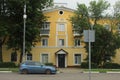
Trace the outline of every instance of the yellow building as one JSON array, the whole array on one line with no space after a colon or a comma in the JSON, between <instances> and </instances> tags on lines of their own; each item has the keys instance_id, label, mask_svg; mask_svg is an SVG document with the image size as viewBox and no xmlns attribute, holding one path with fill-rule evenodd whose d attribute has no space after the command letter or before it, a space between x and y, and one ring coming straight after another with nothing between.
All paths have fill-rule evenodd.
<instances>
[{"instance_id":1,"label":"yellow building","mask_svg":"<svg viewBox=\"0 0 120 80\"><path fill-rule=\"evenodd\" d=\"M78 34L74 32L76 31L74 29L73 31L72 25L70 21L70 17L74 14L74 11L75 10L64 7L53 7L55 8L50 8L43 11L44 15L48 17L47 21L43 23L42 28L40 30L40 34L41 40L36 46L32 48L31 54L27 54L26 59L28 60L39 61L43 63L52 63L57 67L67 67L80 66L81 62L85 59L87 54L85 53L85 49L83 48L84 44L81 41ZM11 50L5 50L5 47L3 47L3 58L4 62L16 61L17 64L19 62L18 57L20 56L18 51L17 56L17 58L13 57L12 58Z\"/></svg>"},{"instance_id":2,"label":"yellow building","mask_svg":"<svg viewBox=\"0 0 120 80\"><path fill-rule=\"evenodd\" d=\"M34 47L32 53L34 53L33 60L35 60L39 61L43 63L48 63L46 62L52 63L58 67L65 67L80 66L81 62L86 58L85 49L82 47L85 45L82 45L80 38L77 37L80 35L73 33L72 23L71 25L70 21L70 17L73 15L74 11L74 10L64 7L55 7L50 9L44 10L44 15L48 17L48 20L45 22L44 23L42 28L40 32L41 40L41 42Z\"/></svg>"},{"instance_id":3,"label":"yellow building","mask_svg":"<svg viewBox=\"0 0 120 80\"><path fill-rule=\"evenodd\" d=\"M43 11L44 15L48 17L47 19L48 20L44 22L41 29L40 30L40 35L41 39L39 43L34 47L32 47L32 49L31 54L27 54L26 57L27 60L39 61L43 63L52 63L57 67L71 67L80 66L81 62L83 62L87 55L86 51L84 47L84 44L83 39L80 39L80 35L75 32L77 30L74 30L70 21L70 17L73 16L74 12L74 10L69 8L63 7L52 7L54 8L50 8ZM3 46L3 58L4 62L16 61L14 62L19 63L19 61L20 53L18 52L16 56L17 57L12 57L11 50L6 50L5 46L4 48ZM118 63L120 62L120 59L117 57L114 61ZM119 55L118 53L117 55ZM15 56L14 54L13 56Z\"/></svg>"}]
</instances>

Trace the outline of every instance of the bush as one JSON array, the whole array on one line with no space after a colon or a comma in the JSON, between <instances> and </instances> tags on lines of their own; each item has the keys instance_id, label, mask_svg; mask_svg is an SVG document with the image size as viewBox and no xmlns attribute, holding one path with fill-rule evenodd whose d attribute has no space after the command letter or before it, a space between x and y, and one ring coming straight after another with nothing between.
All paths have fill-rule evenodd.
<instances>
[{"instance_id":1,"label":"bush","mask_svg":"<svg viewBox=\"0 0 120 80\"><path fill-rule=\"evenodd\" d=\"M53 63L45 63L45 65L49 66L53 66Z\"/></svg>"},{"instance_id":2,"label":"bush","mask_svg":"<svg viewBox=\"0 0 120 80\"><path fill-rule=\"evenodd\" d=\"M114 63L110 63L108 62L104 64L103 67L103 68L112 69L120 69L120 64Z\"/></svg>"},{"instance_id":3,"label":"bush","mask_svg":"<svg viewBox=\"0 0 120 80\"><path fill-rule=\"evenodd\" d=\"M87 62L82 62L81 64L81 68L83 68L88 69L89 67L89 63ZM98 65L94 63L91 63L91 68L98 68Z\"/></svg>"},{"instance_id":4,"label":"bush","mask_svg":"<svg viewBox=\"0 0 120 80\"><path fill-rule=\"evenodd\" d=\"M12 68L16 67L15 63L11 62L0 62L0 68Z\"/></svg>"}]
</instances>

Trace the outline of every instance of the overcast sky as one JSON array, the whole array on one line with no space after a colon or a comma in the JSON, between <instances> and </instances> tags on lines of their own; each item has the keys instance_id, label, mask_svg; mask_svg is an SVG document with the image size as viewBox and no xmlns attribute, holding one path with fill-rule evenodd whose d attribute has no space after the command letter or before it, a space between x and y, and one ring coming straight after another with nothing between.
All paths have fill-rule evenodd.
<instances>
[{"instance_id":1,"label":"overcast sky","mask_svg":"<svg viewBox=\"0 0 120 80\"><path fill-rule=\"evenodd\" d=\"M92 0L54 0L55 3L67 3L67 7L74 9L76 9L77 5L77 1L79 3L84 3L88 6L90 1L94 1ZM114 5L115 2L119 0L105 0L107 1L112 5ZM99 0L95 0L97 1Z\"/></svg>"},{"instance_id":2,"label":"overcast sky","mask_svg":"<svg viewBox=\"0 0 120 80\"><path fill-rule=\"evenodd\" d=\"M93 0L54 0L54 3L66 3L66 5L65 6L72 9L76 9L77 7L77 3L81 4L82 3L87 4L85 5L89 6L90 1L95 1ZM113 12L113 5L114 5L116 1L119 1L117 0L105 0L109 2L108 3L112 4L111 5L111 7L107 8L109 9L105 11L105 13L112 14ZM95 0L97 1L99 0Z\"/></svg>"}]
</instances>

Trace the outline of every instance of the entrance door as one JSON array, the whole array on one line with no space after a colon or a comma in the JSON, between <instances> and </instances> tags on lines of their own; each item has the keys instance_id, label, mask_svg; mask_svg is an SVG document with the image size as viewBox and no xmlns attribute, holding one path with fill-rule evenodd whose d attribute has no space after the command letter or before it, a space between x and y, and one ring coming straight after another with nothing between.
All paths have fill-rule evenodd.
<instances>
[{"instance_id":1,"label":"entrance door","mask_svg":"<svg viewBox=\"0 0 120 80\"><path fill-rule=\"evenodd\" d=\"M65 67L65 54L58 54L58 67L63 68Z\"/></svg>"}]
</instances>

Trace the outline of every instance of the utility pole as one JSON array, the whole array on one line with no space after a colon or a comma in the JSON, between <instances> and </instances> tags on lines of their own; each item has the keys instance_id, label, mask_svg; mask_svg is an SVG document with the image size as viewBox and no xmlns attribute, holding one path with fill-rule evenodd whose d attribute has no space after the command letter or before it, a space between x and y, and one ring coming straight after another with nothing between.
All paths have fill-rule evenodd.
<instances>
[{"instance_id":1,"label":"utility pole","mask_svg":"<svg viewBox=\"0 0 120 80\"><path fill-rule=\"evenodd\" d=\"M89 43L89 56L88 54L89 58L89 80L91 80L91 42L95 42L95 32L96 31L92 30L88 29L90 30L84 30L84 41Z\"/></svg>"},{"instance_id":2,"label":"utility pole","mask_svg":"<svg viewBox=\"0 0 120 80\"><path fill-rule=\"evenodd\" d=\"M25 1L24 8L24 12L23 17L24 23L23 36L23 61L26 61L26 57L25 48L25 39L26 27L26 21L27 17L26 12L26 3Z\"/></svg>"}]
</instances>

